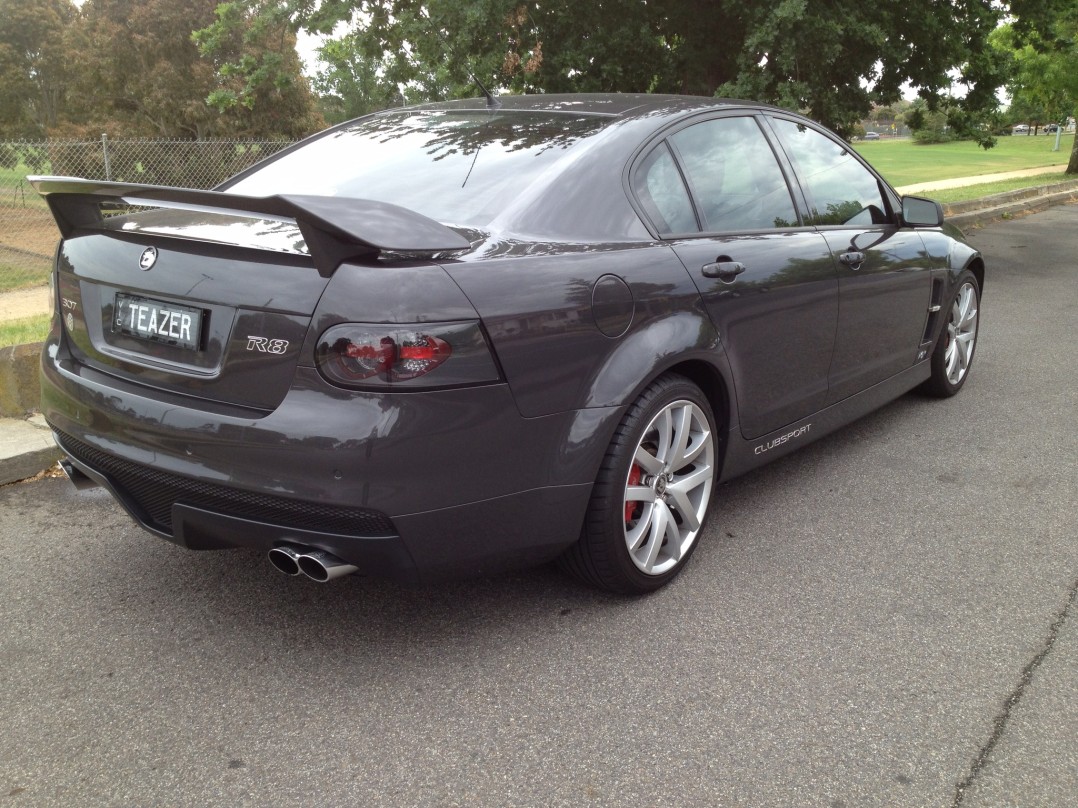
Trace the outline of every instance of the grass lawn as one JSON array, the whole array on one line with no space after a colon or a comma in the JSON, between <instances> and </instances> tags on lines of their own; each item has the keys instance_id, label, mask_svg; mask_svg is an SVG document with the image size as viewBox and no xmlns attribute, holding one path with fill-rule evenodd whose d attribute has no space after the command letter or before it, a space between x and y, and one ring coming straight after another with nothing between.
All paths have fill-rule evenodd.
<instances>
[{"instance_id":1,"label":"grass lawn","mask_svg":"<svg viewBox=\"0 0 1078 808\"><path fill-rule=\"evenodd\" d=\"M47 209L47 205L43 199L26 180L27 175L40 174L49 174L49 165L40 170L34 170L21 162L13 168L0 167L0 207ZM4 211L0 211L1 217Z\"/></svg>"},{"instance_id":2,"label":"grass lawn","mask_svg":"<svg viewBox=\"0 0 1078 808\"><path fill-rule=\"evenodd\" d=\"M0 347L43 341L48 333L51 318L49 314L42 314L32 317L0 322Z\"/></svg>"},{"instance_id":3,"label":"grass lawn","mask_svg":"<svg viewBox=\"0 0 1078 808\"><path fill-rule=\"evenodd\" d=\"M43 263L37 268L28 268L24 266L17 266L0 263L0 293L46 285L49 278L50 267L48 263Z\"/></svg>"},{"instance_id":4,"label":"grass lawn","mask_svg":"<svg viewBox=\"0 0 1078 808\"><path fill-rule=\"evenodd\" d=\"M949 203L978 199L988 196L1026 188L1051 185L1070 180L1078 179L1077 175L1067 175L1059 173L1041 174L989 183L982 183L958 188L930 191L920 194L943 203Z\"/></svg>"},{"instance_id":5,"label":"grass lawn","mask_svg":"<svg viewBox=\"0 0 1078 808\"><path fill-rule=\"evenodd\" d=\"M855 143L855 148L864 157L893 185L902 186L922 182L1019 170L1067 163L1075 135L1063 135L1059 151L1054 153L1055 135L1041 136L999 136L993 149L985 150L973 142L962 141L942 144L920 145L911 140L886 140Z\"/></svg>"}]
</instances>

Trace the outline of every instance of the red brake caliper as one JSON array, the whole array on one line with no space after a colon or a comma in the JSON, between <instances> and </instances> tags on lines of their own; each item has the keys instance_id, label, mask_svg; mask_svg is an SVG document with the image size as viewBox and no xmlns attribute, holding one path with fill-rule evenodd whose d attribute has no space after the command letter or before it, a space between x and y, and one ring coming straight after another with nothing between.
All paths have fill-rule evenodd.
<instances>
[{"instance_id":1,"label":"red brake caliper","mask_svg":"<svg viewBox=\"0 0 1078 808\"><path fill-rule=\"evenodd\" d=\"M642 477L642 470L640 466L634 463L631 468L628 480L628 486L636 486L640 484ZM625 502L625 521L627 525L632 519L633 515L638 503L636 502Z\"/></svg>"}]
</instances>

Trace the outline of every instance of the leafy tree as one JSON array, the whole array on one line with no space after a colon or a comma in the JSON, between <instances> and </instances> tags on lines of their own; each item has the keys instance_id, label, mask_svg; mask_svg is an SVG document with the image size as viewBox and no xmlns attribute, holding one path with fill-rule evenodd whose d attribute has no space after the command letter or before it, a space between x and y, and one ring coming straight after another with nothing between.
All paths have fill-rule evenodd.
<instances>
[{"instance_id":1,"label":"leafy tree","mask_svg":"<svg viewBox=\"0 0 1078 808\"><path fill-rule=\"evenodd\" d=\"M1030 124L1030 135L1045 122L1054 120L1057 115L1048 112L1044 106L1031 98L1023 92L1012 89L1012 99L1005 116L1009 127L1021 123Z\"/></svg>"},{"instance_id":2,"label":"leafy tree","mask_svg":"<svg viewBox=\"0 0 1078 808\"><path fill-rule=\"evenodd\" d=\"M946 115L940 112L927 112L922 110L918 121L919 125L913 130L913 138L916 143L925 144L943 143L955 140L955 136L948 126Z\"/></svg>"},{"instance_id":3,"label":"leafy tree","mask_svg":"<svg viewBox=\"0 0 1078 808\"><path fill-rule=\"evenodd\" d=\"M993 46L1008 58L1012 72L1008 87L1012 96L1011 113L1025 115L1032 122L1048 121L1061 122L1069 115L1078 115L1078 6L1071 0L1040 0L1018 9L1020 13L1013 24L1001 28L993 37ZM1067 168L1067 174L1078 174L1078 139L1076 137Z\"/></svg>"},{"instance_id":4,"label":"leafy tree","mask_svg":"<svg viewBox=\"0 0 1078 808\"><path fill-rule=\"evenodd\" d=\"M70 0L0 0L0 136L39 138L60 119L65 101L70 72L70 63L64 42L66 30L76 16L77 10Z\"/></svg>"},{"instance_id":5,"label":"leafy tree","mask_svg":"<svg viewBox=\"0 0 1078 808\"><path fill-rule=\"evenodd\" d=\"M313 89L319 96L323 115L329 123L335 124L401 103L405 98L398 87L384 78L384 67L381 62L365 59L360 55L352 34L339 39L327 42L319 51L320 57L327 67L313 79Z\"/></svg>"},{"instance_id":6,"label":"leafy tree","mask_svg":"<svg viewBox=\"0 0 1078 808\"><path fill-rule=\"evenodd\" d=\"M342 43L379 82L358 86L331 67L322 84L340 97L359 91L374 105L386 86L398 88L410 100L431 100L477 94L470 73L494 89L520 92L607 91L671 92L748 97L802 110L845 133L867 114L872 104L898 101L903 85L910 81L933 107L947 108L953 126L973 130L981 114L996 105L994 92L1001 82L996 62L983 47L1005 8L982 0L906 0L902 3L865 3L861 0L746 2L742 0L605 0L593 4L562 0L360 0L230 0L222 9L242 8L260 18L327 35L342 21L353 28ZM253 86L270 78L261 68L230 62L229 74L243 73ZM212 50L230 16L227 12L199 37L204 49ZM950 96L951 70L959 70L965 91L960 98Z\"/></svg>"},{"instance_id":7,"label":"leafy tree","mask_svg":"<svg viewBox=\"0 0 1078 808\"><path fill-rule=\"evenodd\" d=\"M236 82L220 72L221 63L202 58L190 32L214 22L216 0L87 0L70 42L79 70L70 99L68 133L109 131L129 135L202 139L210 136L298 137L320 127L322 121L314 109L314 99L301 75L292 32L264 27L259 36L246 41L242 24L235 25L231 38L220 46L229 57L272 64L278 79L258 87L258 110L243 104L219 112L205 102L208 97L225 92Z\"/></svg>"}]
</instances>

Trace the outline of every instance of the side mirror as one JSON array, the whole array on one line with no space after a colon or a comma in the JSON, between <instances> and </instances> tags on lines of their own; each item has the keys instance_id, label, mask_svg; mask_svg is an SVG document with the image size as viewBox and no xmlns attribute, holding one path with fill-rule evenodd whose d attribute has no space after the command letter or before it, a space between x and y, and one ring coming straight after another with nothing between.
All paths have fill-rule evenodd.
<instances>
[{"instance_id":1,"label":"side mirror","mask_svg":"<svg viewBox=\"0 0 1078 808\"><path fill-rule=\"evenodd\" d=\"M905 225L913 227L937 227L943 225L944 217L942 206L938 202L924 198L913 196L904 196L902 200L902 220Z\"/></svg>"}]
</instances>

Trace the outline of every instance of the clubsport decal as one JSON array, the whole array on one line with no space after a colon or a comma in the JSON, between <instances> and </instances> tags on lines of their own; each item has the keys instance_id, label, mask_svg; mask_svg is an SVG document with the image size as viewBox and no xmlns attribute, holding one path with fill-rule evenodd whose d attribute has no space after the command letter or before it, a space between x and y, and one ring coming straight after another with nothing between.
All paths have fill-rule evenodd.
<instances>
[{"instance_id":1,"label":"clubsport decal","mask_svg":"<svg viewBox=\"0 0 1078 808\"><path fill-rule=\"evenodd\" d=\"M788 442L793 439L801 437L809 433L812 424L808 424L778 437L766 443L755 447L754 452L756 455L760 455Z\"/></svg>"}]
</instances>

